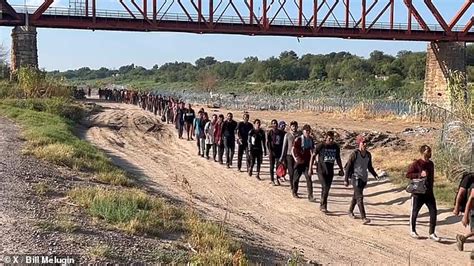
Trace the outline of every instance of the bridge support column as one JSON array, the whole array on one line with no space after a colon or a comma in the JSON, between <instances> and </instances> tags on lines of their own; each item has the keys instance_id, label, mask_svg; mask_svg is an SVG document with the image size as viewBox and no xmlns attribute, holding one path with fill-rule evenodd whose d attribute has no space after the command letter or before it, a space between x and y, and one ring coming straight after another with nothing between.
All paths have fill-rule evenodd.
<instances>
[{"instance_id":1,"label":"bridge support column","mask_svg":"<svg viewBox=\"0 0 474 266\"><path fill-rule=\"evenodd\" d=\"M451 106L450 97L448 89L448 84L449 76L452 71L460 71L466 78L466 44L463 42L433 42L428 44L426 64L426 70L424 88L423 99L426 103L433 104L446 109L451 110ZM463 83L467 83L467 79L464 79Z\"/></svg>"},{"instance_id":2,"label":"bridge support column","mask_svg":"<svg viewBox=\"0 0 474 266\"><path fill-rule=\"evenodd\" d=\"M17 26L13 28L11 36L12 37L11 60L11 72L14 73L21 67L30 66L36 68L38 67L37 40L37 32L35 27L29 26Z\"/></svg>"}]
</instances>

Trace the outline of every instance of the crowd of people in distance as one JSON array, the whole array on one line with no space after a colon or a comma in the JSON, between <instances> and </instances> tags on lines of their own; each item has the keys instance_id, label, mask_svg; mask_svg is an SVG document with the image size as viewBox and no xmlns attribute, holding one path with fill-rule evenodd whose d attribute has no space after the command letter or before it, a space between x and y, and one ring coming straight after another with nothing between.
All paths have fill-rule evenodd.
<instances>
[{"instance_id":1,"label":"crowd of people in distance","mask_svg":"<svg viewBox=\"0 0 474 266\"><path fill-rule=\"evenodd\" d=\"M307 197L309 201L314 202L312 177L314 169L321 184L320 212L328 214L328 198L335 174L344 177L344 186L352 186L353 192L348 211L348 217L355 219L354 210L358 206L361 222L368 225L371 221L367 217L364 204L364 190L369 179L369 172L377 181L379 177L372 164L372 155L367 149L369 141L363 134L356 137L357 148L350 155L345 165L342 164L340 147L335 140L337 134L332 131L325 132L323 140L317 140L313 137L310 125L306 124L300 129L297 121L291 121L288 126L285 121L272 120L268 130L263 129L261 119L255 119L250 123L250 114L245 112L240 122L235 121L232 113L210 115L202 107L196 113L191 104L170 96L125 90L120 91L110 90L103 90L101 95L106 99L136 105L159 116L164 123L173 124L177 131L178 138L196 142L197 155L224 165L228 168L232 168L235 149L237 145L237 170L261 180L260 174L263 158L268 156L271 185L279 186L281 182L289 181L293 198L300 198L299 189L300 178L304 175L307 187ZM437 220L437 207L434 192L434 164L431 159L432 149L427 145L423 145L419 148L420 158L409 165L406 175L410 183L419 186L411 191L412 208L410 218L410 236L416 239L420 239L416 229L417 218L422 206L426 205L429 211L429 239L437 242L441 240L435 232ZM474 234L474 174L465 172L461 181L455 202L454 215L463 214L462 224L468 227L468 233L456 237L459 250L463 250L464 242ZM246 165L243 166L244 153L246 158Z\"/></svg>"}]
</instances>

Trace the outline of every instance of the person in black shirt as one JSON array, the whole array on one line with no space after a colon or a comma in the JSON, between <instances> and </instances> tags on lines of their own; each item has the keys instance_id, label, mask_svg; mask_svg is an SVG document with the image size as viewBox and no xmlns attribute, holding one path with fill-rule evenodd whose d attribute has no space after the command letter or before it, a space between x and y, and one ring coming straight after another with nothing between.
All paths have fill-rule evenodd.
<instances>
[{"instance_id":1,"label":"person in black shirt","mask_svg":"<svg viewBox=\"0 0 474 266\"><path fill-rule=\"evenodd\" d=\"M344 176L344 172L340 155L340 148L338 144L334 142L335 135L333 131L326 132L325 142L317 145L315 149L315 155L318 155L318 160L317 169L318 179L320 180L322 189L321 196L320 209L323 213L327 213L327 200L329 195L329 191L331 187L334 175L334 162L336 161L339 167L339 176Z\"/></svg>"},{"instance_id":2,"label":"person in black shirt","mask_svg":"<svg viewBox=\"0 0 474 266\"><path fill-rule=\"evenodd\" d=\"M178 133L179 139L181 139L183 138L183 134L185 119L184 121L185 113L185 103L181 101L180 105L177 110L178 128Z\"/></svg>"},{"instance_id":3,"label":"person in black shirt","mask_svg":"<svg viewBox=\"0 0 474 266\"><path fill-rule=\"evenodd\" d=\"M472 173L465 172L462 176L456 196L455 201L455 206L453 212L453 214L457 216L460 213L464 213L464 212L468 197L467 193L471 186L474 182L474 173Z\"/></svg>"},{"instance_id":4,"label":"person in black shirt","mask_svg":"<svg viewBox=\"0 0 474 266\"><path fill-rule=\"evenodd\" d=\"M238 147L238 160L237 165L239 173L241 171L243 155L245 151L246 156L247 164L246 162L247 172L250 165L249 161L248 146L248 136L249 132L253 129L253 125L249 122L249 115L250 114L246 113L243 116L243 121L238 123L237 129L238 141L237 139Z\"/></svg>"},{"instance_id":5,"label":"person in black shirt","mask_svg":"<svg viewBox=\"0 0 474 266\"><path fill-rule=\"evenodd\" d=\"M191 104L188 104L188 108L185 110L184 117L186 127L187 135L187 140L193 140L192 136L193 126L193 122L196 117L195 112L191 107Z\"/></svg>"},{"instance_id":6,"label":"person in black shirt","mask_svg":"<svg viewBox=\"0 0 474 266\"><path fill-rule=\"evenodd\" d=\"M461 222L463 226L467 229L465 234L457 234L456 237L456 241L457 247L459 251L464 251L464 245L466 241L470 238L474 236L474 184L471 184L471 185L467 191L467 195L466 204L464 211L463 217ZM472 253L471 251L471 255L472 257Z\"/></svg>"},{"instance_id":7,"label":"person in black shirt","mask_svg":"<svg viewBox=\"0 0 474 266\"><path fill-rule=\"evenodd\" d=\"M227 116L227 120L224 122L222 130L223 139L224 143L226 160L227 168L229 168L232 164L233 157L235 152L235 132L237 127L237 123L233 118L233 114L228 112Z\"/></svg>"},{"instance_id":8,"label":"person in black shirt","mask_svg":"<svg viewBox=\"0 0 474 266\"><path fill-rule=\"evenodd\" d=\"M260 169L262 161L264 154L266 157L266 151L265 140L266 138L264 130L260 128L261 124L260 120L256 119L254 122L254 128L249 132L248 139L248 143L250 159L250 164L248 172L249 176L252 176L255 163L257 161L257 173L256 178L260 180Z\"/></svg>"},{"instance_id":9,"label":"person in black shirt","mask_svg":"<svg viewBox=\"0 0 474 266\"><path fill-rule=\"evenodd\" d=\"M277 161L280 157L283 149L283 142L286 132L278 128L278 124L277 120L272 120L271 125L272 129L268 132L267 145L269 152L270 169L270 173L271 181L273 185L280 185L278 177L275 182L274 173Z\"/></svg>"}]
</instances>

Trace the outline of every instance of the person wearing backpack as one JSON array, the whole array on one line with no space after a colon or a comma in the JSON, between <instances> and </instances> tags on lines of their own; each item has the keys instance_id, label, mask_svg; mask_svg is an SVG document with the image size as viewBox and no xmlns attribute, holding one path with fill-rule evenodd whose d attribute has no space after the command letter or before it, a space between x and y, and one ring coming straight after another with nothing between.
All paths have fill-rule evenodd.
<instances>
[{"instance_id":1,"label":"person wearing backpack","mask_svg":"<svg viewBox=\"0 0 474 266\"><path fill-rule=\"evenodd\" d=\"M201 138L204 137L204 126L202 126L202 122L204 119L204 112L205 111L201 110L198 112L198 116L194 119L193 124L194 133L196 137L196 142L198 149L198 156L200 156L204 157L204 154L201 153L202 148L201 147Z\"/></svg>"},{"instance_id":2,"label":"person wearing backpack","mask_svg":"<svg viewBox=\"0 0 474 266\"><path fill-rule=\"evenodd\" d=\"M223 114L218 114L218 119L215 125L214 138L215 145L217 149L217 161L214 155L214 161L218 162L221 164L225 164L223 163L224 147L224 143L223 139L222 130L223 124L225 119Z\"/></svg>"},{"instance_id":3,"label":"person wearing backpack","mask_svg":"<svg viewBox=\"0 0 474 266\"><path fill-rule=\"evenodd\" d=\"M410 236L416 239L420 239L420 238L416 231L416 221L420 210L423 205L426 205L429 211L430 220L429 227L429 238L436 242L440 242L440 238L436 235L435 230L437 218L437 210L436 201L433 190L434 182L434 163L431 161L432 151L431 147L427 145L422 145L419 150L421 157L420 159L416 160L410 165L406 175L406 177L412 180L412 183L415 180L419 181L424 184L425 189L421 192L414 192L411 197L412 203L412 209L410 219Z\"/></svg>"},{"instance_id":4,"label":"person wearing backpack","mask_svg":"<svg viewBox=\"0 0 474 266\"><path fill-rule=\"evenodd\" d=\"M210 157L209 154L210 152L211 147L213 151L213 157L214 161L216 159L217 149L215 142L215 129L217 121L217 115L213 114L211 120L206 123L204 132L205 131L206 138L205 142L206 144L206 157L209 161Z\"/></svg>"},{"instance_id":5,"label":"person wearing backpack","mask_svg":"<svg viewBox=\"0 0 474 266\"><path fill-rule=\"evenodd\" d=\"M283 148L283 140L285 136L285 132L279 128L277 120L272 120L271 123L272 129L268 132L267 145L269 153L269 161L270 173L271 181L274 186L280 185L279 178L275 180L274 175L277 160L281 157L281 155Z\"/></svg>"},{"instance_id":6,"label":"person wearing backpack","mask_svg":"<svg viewBox=\"0 0 474 266\"><path fill-rule=\"evenodd\" d=\"M361 217L364 225L370 223L370 219L366 218L366 214L363 199L363 191L367 184L368 178L368 171L372 174L377 181L379 178L372 165L372 160L371 153L367 149L367 141L365 137L360 135L356 138L356 142L359 148L353 152L350 156L345 168L345 180L344 185L347 187L351 181L353 188L354 193L351 201L348 214L350 218L355 218L353 211L356 205L358 206Z\"/></svg>"},{"instance_id":7,"label":"person wearing backpack","mask_svg":"<svg viewBox=\"0 0 474 266\"><path fill-rule=\"evenodd\" d=\"M328 199L330 188L331 188L334 176L334 165L336 161L340 169L339 176L344 176L344 172L340 155L340 149L339 145L335 141L335 134L332 130L326 133L325 141L317 145L315 149L315 155L318 155L318 163L317 168L318 178L321 183L322 190L321 194L320 211L324 213L328 213L327 206Z\"/></svg>"},{"instance_id":8,"label":"person wearing backpack","mask_svg":"<svg viewBox=\"0 0 474 266\"><path fill-rule=\"evenodd\" d=\"M306 179L308 195L308 201L314 201L313 192L313 186L311 177L313 173L313 167L315 155L314 150L314 141L311 136L311 127L307 124L303 126L303 133L300 137L296 138L292 150L292 154L294 158L295 162L295 167L293 177L293 187L292 194L294 198L299 198L298 194L299 182L300 177L304 174Z\"/></svg>"},{"instance_id":9,"label":"person wearing backpack","mask_svg":"<svg viewBox=\"0 0 474 266\"><path fill-rule=\"evenodd\" d=\"M298 125L297 121L291 121L290 124L290 132L286 133L283 142L283 149L279 160L281 164L282 163L285 163L287 170L288 175L289 177L291 190L293 191L293 185L294 167L295 163L294 158L291 153L293 148L293 146L295 139L302 135L300 131L298 131Z\"/></svg>"}]
</instances>

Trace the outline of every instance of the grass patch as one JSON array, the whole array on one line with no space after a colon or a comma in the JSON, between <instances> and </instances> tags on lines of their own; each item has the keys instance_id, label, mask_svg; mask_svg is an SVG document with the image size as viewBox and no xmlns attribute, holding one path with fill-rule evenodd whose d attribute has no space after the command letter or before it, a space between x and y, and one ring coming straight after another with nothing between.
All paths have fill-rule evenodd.
<instances>
[{"instance_id":1,"label":"grass patch","mask_svg":"<svg viewBox=\"0 0 474 266\"><path fill-rule=\"evenodd\" d=\"M56 219L52 221L41 221L37 223L37 226L41 229L46 232L57 232L72 233L78 230L79 226L67 216L63 215L61 215Z\"/></svg>"},{"instance_id":2,"label":"grass patch","mask_svg":"<svg viewBox=\"0 0 474 266\"><path fill-rule=\"evenodd\" d=\"M85 207L92 216L100 218L122 230L134 234L146 234L159 236L159 235L183 230L183 226L182 222L184 214L182 211L168 204L163 200L149 196L143 192L136 189L118 190L111 190L99 188L81 188L70 191L69 195L73 201Z\"/></svg>"},{"instance_id":3,"label":"grass patch","mask_svg":"<svg viewBox=\"0 0 474 266\"><path fill-rule=\"evenodd\" d=\"M40 182L36 184L35 184L33 188L36 194L40 196L44 196L48 194L48 193L52 191L50 187L44 182Z\"/></svg>"},{"instance_id":4,"label":"grass patch","mask_svg":"<svg viewBox=\"0 0 474 266\"><path fill-rule=\"evenodd\" d=\"M196 252L190 259L198 265L227 265L231 264L246 265L247 261L241 249L240 244L234 241L221 225L203 220L190 211L185 211L173 206L161 199L149 195L137 189L126 189L78 188L70 191L69 196L76 203L86 208L93 217L97 217L121 230L131 234L143 234L157 236L163 235L168 233L181 232L185 234L188 241ZM175 261L175 257L168 254L161 254L163 262ZM180 255L180 260L184 258Z\"/></svg>"},{"instance_id":5,"label":"grass patch","mask_svg":"<svg viewBox=\"0 0 474 266\"><path fill-rule=\"evenodd\" d=\"M190 259L189 256L189 252L188 252L184 250L178 250L180 249L176 250L165 251L161 250L157 251L154 255L159 263L168 264L184 264L188 263Z\"/></svg>"},{"instance_id":6,"label":"grass patch","mask_svg":"<svg viewBox=\"0 0 474 266\"><path fill-rule=\"evenodd\" d=\"M0 114L1 114L13 119L21 125L23 129L22 133L23 137L27 142L25 149L25 154L30 154L55 164L72 168L77 170L95 173L100 181L116 185L120 185L129 186L133 183L126 173L113 165L110 159L102 152L87 142L80 139L73 134L74 124L84 116L85 111L82 107L67 99L54 98L54 99L10 100L6 100L0 101Z\"/></svg>"},{"instance_id":7,"label":"grass patch","mask_svg":"<svg viewBox=\"0 0 474 266\"><path fill-rule=\"evenodd\" d=\"M98 245L96 245L89 248L87 254L93 259L105 258L109 258L112 257L112 247L111 249L108 245L102 244Z\"/></svg>"},{"instance_id":8,"label":"grass patch","mask_svg":"<svg viewBox=\"0 0 474 266\"><path fill-rule=\"evenodd\" d=\"M235 242L222 226L208 221L204 221L195 215L192 214L188 216L186 223L186 227L189 232L188 240L197 252L192 258L193 262L199 265L227 265L231 264L236 265L248 265L247 260L241 250L239 243Z\"/></svg>"}]
</instances>

